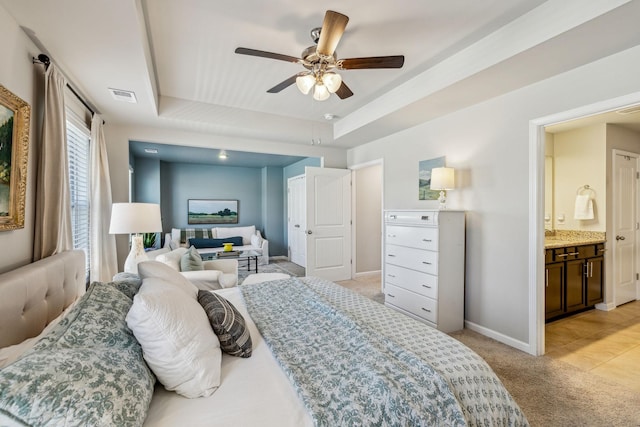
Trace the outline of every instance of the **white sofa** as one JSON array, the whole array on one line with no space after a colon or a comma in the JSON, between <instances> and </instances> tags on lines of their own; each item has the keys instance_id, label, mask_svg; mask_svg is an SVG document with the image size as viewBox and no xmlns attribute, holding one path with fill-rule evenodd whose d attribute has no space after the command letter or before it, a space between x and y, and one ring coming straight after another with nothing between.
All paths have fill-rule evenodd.
<instances>
[{"instance_id":1,"label":"white sofa","mask_svg":"<svg viewBox=\"0 0 640 427\"><path fill-rule=\"evenodd\" d=\"M269 263L269 244L268 240L263 238L259 230L253 226L225 227L215 227L206 230L209 234L208 238L215 239L219 239L235 237L242 237L243 246L233 246L233 250L253 250L261 254L258 258L258 263L262 265ZM164 247L173 250L181 247L185 248L189 245L187 241L181 238L181 230L191 230L189 229L172 228L171 233L165 234L165 240ZM222 251L222 247L214 248L199 248L198 252L203 255L208 253L212 253Z\"/></svg>"},{"instance_id":2,"label":"white sofa","mask_svg":"<svg viewBox=\"0 0 640 427\"><path fill-rule=\"evenodd\" d=\"M181 257L187 252L187 248L180 248L173 250L163 248L158 250L147 252L148 259L161 262L178 271L199 289L208 290L212 290L236 286L238 281L238 259L224 259L203 261L203 270L189 271L181 271Z\"/></svg>"}]
</instances>

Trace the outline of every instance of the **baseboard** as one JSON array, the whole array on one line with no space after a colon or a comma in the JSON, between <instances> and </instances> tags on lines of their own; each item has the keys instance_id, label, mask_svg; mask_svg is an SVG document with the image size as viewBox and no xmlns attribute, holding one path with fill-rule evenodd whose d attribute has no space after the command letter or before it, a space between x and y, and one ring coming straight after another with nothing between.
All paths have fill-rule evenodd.
<instances>
[{"instance_id":1,"label":"baseboard","mask_svg":"<svg viewBox=\"0 0 640 427\"><path fill-rule=\"evenodd\" d=\"M361 277L377 275L379 275L381 274L381 270L379 270L375 271L363 272L355 273L355 276L356 278Z\"/></svg>"},{"instance_id":2,"label":"baseboard","mask_svg":"<svg viewBox=\"0 0 640 427\"><path fill-rule=\"evenodd\" d=\"M271 260L278 261L289 261L289 258L286 256L270 256L269 258L270 262Z\"/></svg>"},{"instance_id":3,"label":"baseboard","mask_svg":"<svg viewBox=\"0 0 640 427\"><path fill-rule=\"evenodd\" d=\"M476 324L472 322L465 320L465 327L475 332L493 339L509 346L530 354L534 354L529 343L526 343L515 339L498 332Z\"/></svg>"},{"instance_id":4,"label":"baseboard","mask_svg":"<svg viewBox=\"0 0 640 427\"><path fill-rule=\"evenodd\" d=\"M599 303L595 305L595 307L596 309L604 311L610 311L615 309L616 307L614 303Z\"/></svg>"}]
</instances>

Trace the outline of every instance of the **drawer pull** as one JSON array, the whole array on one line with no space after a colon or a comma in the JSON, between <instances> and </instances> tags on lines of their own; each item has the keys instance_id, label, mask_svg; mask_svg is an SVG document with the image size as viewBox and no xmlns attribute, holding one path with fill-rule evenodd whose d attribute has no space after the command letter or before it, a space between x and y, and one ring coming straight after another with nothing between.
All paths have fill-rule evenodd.
<instances>
[{"instance_id":1,"label":"drawer pull","mask_svg":"<svg viewBox=\"0 0 640 427\"><path fill-rule=\"evenodd\" d=\"M429 216L421 216L421 220L429 220Z\"/></svg>"},{"instance_id":2,"label":"drawer pull","mask_svg":"<svg viewBox=\"0 0 640 427\"><path fill-rule=\"evenodd\" d=\"M427 309L423 307L421 307L422 310L426 312L431 313L431 310Z\"/></svg>"},{"instance_id":3,"label":"drawer pull","mask_svg":"<svg viewBox=\"0 0 640 427\"><path fill-rule=\"evenodd\" d=\"M389 215L389 218L391 219L395 219L398 217L395 215Z\"/></svg>"},{"instance_id":4,"label":"drawer pull","mask_svg":"<svg viewBox=\"0 0 640 427\"><path fill-rule=\"evenodd\" d=\"M432 240L430 239L422 239L423 242L432 242Z\"/></svg>"},{"instance_id":5,"label":"drawer pull","mask_svg":"<svg viewBox=\"0 0 640 427\"><path fill-rule=\"evenodd\" d=\"M432 265L432 263L424 261L422 263L426 265Z\"/></svg>"},{"instance_id":6,"label":"drawer pull","mask_svg":"<svg viewBox=\"0 0 640 427\"><path fill-rule=\"evenodd\" d=\"M579 252L575 252L567 254L568 255L574 256L575 255L579 255Z\"/></svg>"},{"instance_id":7,"label":"drawer pull","mask_svg":"<svg viewBox=\"0 0 640 427\"><path fill-rule=\"evenodd\" d=\"M388 278L389 277L395 278L397 276L390 274L388 274Z\"/></svg>"},{"instance_id":8,"label":"drawer pull","mask_svg":"<svg viewBox=\"0 0 640 427\"><path fill-rule=\"evenodd\" d=\"M558 254L557 257L565 257L569 256L569 254Z\"/></svg>"},{"instance_id":9,"label":"drawer pull","mask_svg":"<svg viewBox=\"0 0 640 427\"><path fill-rule=\"evenodd\" d=\"M432 287L428 285L424 285L423 283L422 287L424 287L428 289L431 289Z\"/></svg>"},{"instance_id":10,"label":"drawer pull","mask_svg":"<svg viewBox=\"0 0 640 427\"><path fill-rule=\"evenodd\" d=\"M599 249L599 252L606 252L606 249Z\"/></svg>"},{"instance_id":11,"label":"drawer pull","mask_svg":"<svg viewBox=\"0 0 640 427\"><path fill-rule=\"evenodd\" d=\"M397 236L394 234L389 234L388 237L389 237L393 238Z\"/></svg>"},{"instance_id":12,"label":"drawer pull","mask_svg":"<svg viewBox=\"0 0 640 427\"><path fill-rule=\"evenodd\" d=\"M389 294L386 295L390 297L392 298L395 298L395 295Z\"/></svg>"},{"instance_id":13,"label":"drawer pull","mask_svg":"<svg viewBox=\"0 0 640 427\"><path fill-rule=\"evenodd\" d=\"M396 255L392 254L388 254L388 257L396 257Z\"/></svg>"}]
</instances>

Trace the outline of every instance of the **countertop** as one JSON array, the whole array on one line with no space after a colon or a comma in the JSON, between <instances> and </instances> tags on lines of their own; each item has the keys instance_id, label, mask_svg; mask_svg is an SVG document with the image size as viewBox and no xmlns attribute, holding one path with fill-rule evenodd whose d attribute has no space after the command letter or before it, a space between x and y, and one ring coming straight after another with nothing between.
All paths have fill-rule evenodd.
<instances>
[{"instance_id":1,"label":"countertop","mask_svg":"<svg viewBox=\"0 0 640 427\"><path fill-rule=\"evenodd\" d=\"M545 232L545 249L591 244L604 243L606 242L606 237L604 232L603 232L569 230L557 230L554 232Z\"/></svg>"}]
</instances>

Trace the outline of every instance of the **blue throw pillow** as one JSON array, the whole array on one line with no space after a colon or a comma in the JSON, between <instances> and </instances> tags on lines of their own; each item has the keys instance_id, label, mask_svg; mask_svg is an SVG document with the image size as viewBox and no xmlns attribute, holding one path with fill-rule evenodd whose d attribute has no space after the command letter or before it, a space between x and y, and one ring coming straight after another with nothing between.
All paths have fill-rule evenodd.
<instances>
[{"instance_id":1,"label":"blue throw pillow","mask_svg":"<svg viewBox=\"0 0 640 427\"><path fill-rule=\"evenodd\" d=\"M193 246L197 249L206 248L212 248L223 247L223 243L233 243L234 246L243 246L243 241L241 236L236 236L236 237L212 239L193 238L189 239L189 246Z\"/></svg>"}]
</instances>

